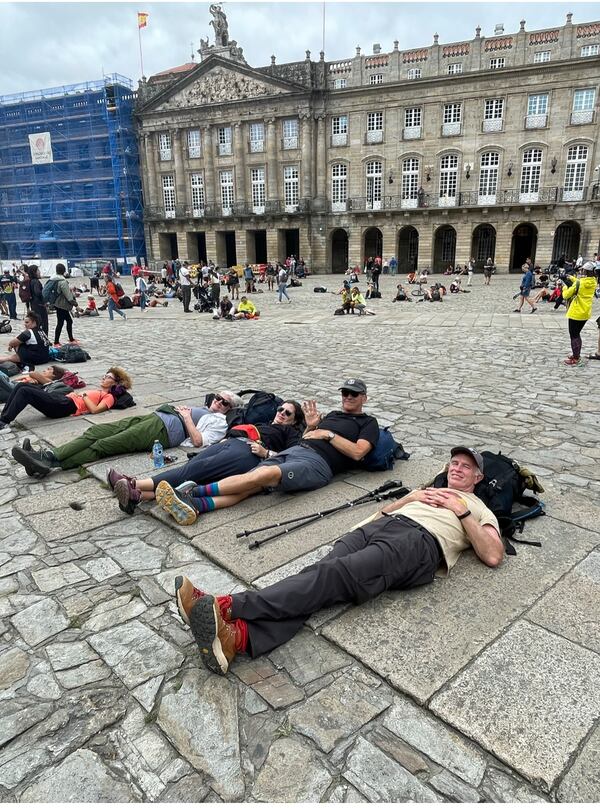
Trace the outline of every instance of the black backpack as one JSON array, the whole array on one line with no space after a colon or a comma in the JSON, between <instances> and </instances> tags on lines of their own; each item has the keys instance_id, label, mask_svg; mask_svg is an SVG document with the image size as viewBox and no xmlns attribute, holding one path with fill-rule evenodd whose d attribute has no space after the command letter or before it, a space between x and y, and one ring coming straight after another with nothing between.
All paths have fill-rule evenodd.
<instances>
[{"instance_id":1,"label":"black backpack","mask_svg":"<svg viewBox=\"0 0 600 808\"><path fill-rule=\"evenodd\" d=\"M391 470L394 466L396 459L408 460L411 455L404 450L402 445L395 440L388 427L380 428L378 442L374 447L360 462L360 467L369 471L376 471Z\"/></svg>"},{"instance_id":2,"label":"black backpack","mask_svg":"<svg viewBox=\"0 0 600 808\"><path fill-rule=\"evenodd\" d=\"M525 492L528 488L537 493L542 493L544 489L539 483L536 477L511 458L500 453L482 451L484 462L484 478L475 487L474 492L497 517L507 554L515 556L516 552L510 542L514 541L540 547L541 543L515 538L515 532L522 533L524 520L545 514L543 502L534 496L526 495ZM446 487L448 483L446 471L441 471L432 482L432 487Z\"/></svg>"},{"instance_id":3,"label":"black backpack","mask_svg":"<svg viewBox=\"0 0 600 808\"><path fill-rule=\"evenodd\" d=\"M78 363L87 361L91 358L89 354L79 346L73 345L65 345L58 349L55 358L58 362L65 363Z\"/></svg>"},{"instance_id":4,"label":"black backpack","mask_svg":"<svg viewBox=\"0 0 600 808\"><path fill-rule=\"evenodd\" d=\"M243 407L230 409L226 416L227 423L229 427L235 426L241 424L250 424L271 423L275 416L278 407L283 403L283 399L272 393L250 389L239 391L238 395L243 396L253 393L247 405Z\"/></svg>"},{"instance_id":5,"label":"black backpack","mask_svg":"<svg viewBox=\"0 0 600 808\"><path fill-rule=\"evenodd\" d=\"M0 333L8 333L12 332L12 327L11 323L9 319L4 319L0 321ZM9 364L13 364L15 363L11 363Z\"/></svg>"}]
</instances>

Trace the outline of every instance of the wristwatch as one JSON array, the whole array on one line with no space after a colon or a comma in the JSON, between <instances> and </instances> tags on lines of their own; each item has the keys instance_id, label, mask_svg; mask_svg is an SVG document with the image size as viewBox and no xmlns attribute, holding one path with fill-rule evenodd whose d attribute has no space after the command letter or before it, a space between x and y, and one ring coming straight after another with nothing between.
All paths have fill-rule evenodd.
<instances>
[{"instance_id":1,"label":"wristwatch","mask_svg":"<svg viewBox=\"0 0 600 808\"><path fill-rule=\"evenodd\" d=\"M330 442L336 437L336 433L332 432L333 431L328 431L327 435L327 439L329 443Z\"/></svg>"}]
</instances>

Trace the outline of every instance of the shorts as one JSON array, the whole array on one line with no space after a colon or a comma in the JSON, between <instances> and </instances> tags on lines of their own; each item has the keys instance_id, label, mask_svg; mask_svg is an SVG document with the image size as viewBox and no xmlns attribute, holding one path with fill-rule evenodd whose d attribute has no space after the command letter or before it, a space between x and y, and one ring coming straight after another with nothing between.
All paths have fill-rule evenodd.
<instances>
[{"instance_id":1,"label":"shorts","mask_svg":"<svg viewBox=\"0 0 600 808\"><path fill-rule=\"evenodd\" d=\"M314 490L326 486L334 476L328 464L315 450L301 446L294 446L267 460L262 461L260 465L279 465L282 473L281 483L276 487L287 492L292 492L306 490Z\"/></svg>"},{"instance_id":2,"label":"shorts","mask_svg":"<svg viewBox=\"0 0 600 808\"><path fill-rule=\"evenodd\" d=\"M524 299L525 298L529 297L531 289L527 288L529 289L521 289L520 292L520 297L521 295Z\"/></svg>"}]
</instances>

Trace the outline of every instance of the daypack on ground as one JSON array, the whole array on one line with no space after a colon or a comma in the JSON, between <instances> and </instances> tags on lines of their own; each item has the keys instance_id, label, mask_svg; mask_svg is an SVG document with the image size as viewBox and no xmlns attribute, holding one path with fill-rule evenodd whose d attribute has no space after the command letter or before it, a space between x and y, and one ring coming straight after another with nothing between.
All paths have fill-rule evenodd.
<instances>
[{"instance_id":1,"label":"daypack on ground","mask_svg":"<svg viewBox=\"0 0 600 808\"><path fill-rule=\"evenodd\" d=\"M371 471L381 471L393 469L396 458L406 460L411 456L404 449L402 445L395 440L388 427L379 428L379 437L376 445L360 462L360 466L366 470Z\"/></svg>"},{"instance_id":2,"label":"daypack on ground","mask_svg":"<svg viewBox=\"0 0 600 808\"><path fill-rule=\"evenodd\" d=\"M3 319L0 323L0 333L8 333L12 332L12 327L11 323L9 319ZM9 363L12 364L14 363Z\"/></svg>"},{"instance_id":3,"label":"daypack on ground","mask_svg":"<svg viewBox=\"0 0 600 808\"><path fill-rule=\"evenodd\" d=\"M90 359L90 355L79 346L73 345L65 345L58 348L55 358L58 362L65 363L77 363L84 362Z\"/></svg>"},{"instance_id":4,"label":"daypack on ground","mask_svg":"<svg viewBox=\"0 0 600 808\"><path fill-rule=\"evenodd\" d=\"M59 287L60 279L50 279L45 284L42 291L42 296L45 303L49 305L54 305L60 293Z\"/></svg>"},{"instance_id":5,"label":"daypack on ground","mask_svg":"<svg viewBox=\"0 0 600 808\"><path fill-rule=\"evenodd\" d=\"M283 402L283 399L272 393L250 389L239 391L238 395L243 396L252 393L252 395L246 406L239 408L233 408L226 415L227 422L229 427L245 423L250 424L271 423L276 415L277 409Z\"/></svg>"},{"instance_id":6,"label":"daypack on ground","mask_svg":"<svg viewBox=\"0 0 600 808\"><path fill-rule=\"evenodd\" d=\"M515 532L522 533L524 520L545 514L544 503L536 497L523 493L528 489L536 493L543 493L543 489L536 476L527 469L520 467L518 463L511 458L500 453L482 451L484 462L484 478L475 487L474 492L497 517L502 535L505 540L506 553L514 556L516 552L510 543L510 540L541 547L540 542L531 542L515 538ZM447 473L445 469L437 475L431 484L434 487L444 487L448 485Z\"/></svg>"},{"instance_id":7,"label":"daypack on ground","mask_svg":"<svg viewBox=\"0 0 600 808\"><path fill-rule=\"evenodd\" d=\"M17 375L21 372L15 363L10 361L8 362L0 362L0 370L5 374L10 377Z\"/></svg>"}]
</instances>

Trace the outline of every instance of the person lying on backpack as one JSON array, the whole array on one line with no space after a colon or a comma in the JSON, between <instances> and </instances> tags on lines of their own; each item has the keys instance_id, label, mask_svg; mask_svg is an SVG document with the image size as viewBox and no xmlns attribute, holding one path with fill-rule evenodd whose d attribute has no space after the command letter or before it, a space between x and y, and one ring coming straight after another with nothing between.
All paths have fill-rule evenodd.
<instances>
[{"instance_id":1,"label":"person lying on backpack","mask_svg":"<svg viewBox=\"0 0 600 808\"><path fill-rule=\"evenodd\" d=\"M257 591L246 591L232 595L214 596L198 588L184 575L175 578L176 605L182 620L190 626L204 665L215 674L225 675L236 654L245 652L252 658L268 653L292 638L312 614L321 609L348 603L359 605L371 600L388 590L402 590L432 583L436 575L447 575L465 549L472 549L483 564L494 569L503 562L504 548L497 518L473 492L476 485L483 477L483 458L476 450L457 446L451 452L448 474L448 487L416 490L387 505L340 538L326 557L295 574Z\"/></svg>"},{"instance_id":2,"label":"person lying on backpack","mask_svg":"<svg viewBox=\"0 0 600 808\"><path fill-rule=\"evenodd\" d=\"M18 385L11 394L0 414L0 430L7 428L27 406L31 406L49 418L55 419L70 416L77 416L87 414L97 414L111 409L119 396L131 387L131 378L121 367L111 367L101 378L99 390L91 390L80 393L75 391L65 394L48 392L33 385Z\"/></svg>"},{"instance_id":3,"label":"person lying on backpack","mask_svg":"<svg viewBox=\"0 0 600 808\"><path fill-rule=\"evenodd\" d=\"M65 369L57 365L52 365L41 371L31 371L24 376L10 378L0 370L0 403L5 403L8 399L15 388L19 384L26 383L46 387L61 379L65 372Z\"/></svg>"},{"instance_id":4,"label":"person lying on backpack","mask_svg":"<svg viewBox=\"0 0 600 808\"><path fill-rule=\"evenodd\" d=\"M204 484L216 478L241 474L257 467L262 460L298 444L306 424L301 405L294 400L286 400L279 406L271 423L237 424L229 429L222 440L194 456L183 466L160 473L150 478L136 479L120 473L115 469L109 469L107 480L119 501L119 508L132 515L138 503L156 498L160 503L171 502L171 492L181 493L195 489L197 484Z\"/></svg>"},{"instance_id":5,"label":"person lying on backpack","mask_svg":"<svg viewBox=\"0 0 600 808\"><path fill-rule=\"evenodd\" d=\"M248 497L266 490L280 490L286 493L315 490L328 485L336 474L359 468L359 463L376 445L379 439L378 420L362 411L368 395L365 383L359 379L348 379L341 388L342 409L321 416L314 401L305 401L302 407L307 426L299 444L267 457L253 471L233 476L212 478L219 481L203 485L193 491L175 491L164 482L160 493L164 509L180 524L192 524L204 512L233 506Z\"/></svg>"},{"instance_id":6,"label":"person lying on backpack","mask_svg":"<svg viewBox=\"0 0 600 808\"><path fill-rule=\"evenodd\" d=\"M74 440L50 450L33 451L25 447L12 447L12 457L23 465L30 476L44 476L56 469L68 470L104 458L134 452L151 451L155 441L159 441L164 449L182 446L199 448L209 446L219 441L225 436L227 429L226 413L233 407L242 406L242 399L231 391L224 390L214 395L210 406L190 407L164 405L151 414L126 418L107 424L95 424Z\"/></svg>"},{"instance_id":7,"label":"person lying on backpack","mask_svg":"<svg viewBox=\"0 0 600 808\"><path fill-rule=\"evenodd\" d=\"M0 357L0 362L12 362L24 369L26 365L33 370L37 364L46 364L49 360L49 338L41 328L38 315L32 312L28 312L24 319L25 330L8 342L9 354Z\"/></svg>"}]
</instances>

